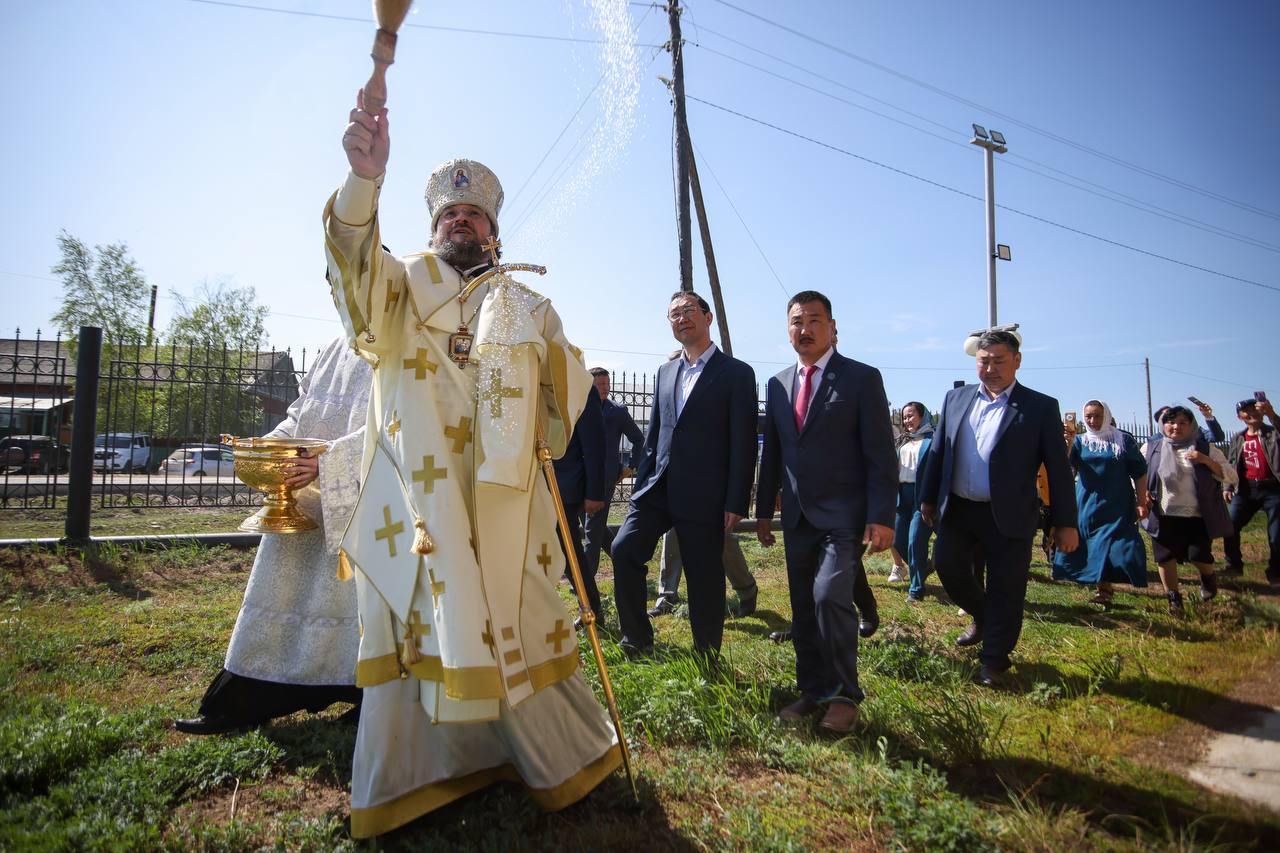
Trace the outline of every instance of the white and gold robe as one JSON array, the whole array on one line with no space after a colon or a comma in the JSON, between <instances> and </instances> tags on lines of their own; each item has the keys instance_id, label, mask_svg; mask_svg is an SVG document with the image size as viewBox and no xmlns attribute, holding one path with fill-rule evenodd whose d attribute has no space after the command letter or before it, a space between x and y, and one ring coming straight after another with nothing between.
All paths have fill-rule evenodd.
<instances>
[{"instance_id":1,"label":"white and gold robe","mask_svg":"<svg viewBox=\"0 0 1280 853\"><path fill-rule=\"evenodd\" d=\"M326 244L334 299L353 346L375 366L359 501L341 544L355 577L362 628L357 681L365 690L352 779L352 833L361 838L387 831L490 782L505 779L522 781L542 805L556 809L579 799L617 766L621 756L607 716L581 678L573 622L554 588L564 568L550 492L536 469L534 434L540 424L555 455L561 454L592 385L579 351L565 339L558 316L546 299L514 281L494 278L460 305L461 276L429 252L398 259L381 250L375 213L379 183L351 176L326 207ZM477 335L472 363L460 370L450 359L448 338L463 323Z\"/></svg>"}]
</instances>

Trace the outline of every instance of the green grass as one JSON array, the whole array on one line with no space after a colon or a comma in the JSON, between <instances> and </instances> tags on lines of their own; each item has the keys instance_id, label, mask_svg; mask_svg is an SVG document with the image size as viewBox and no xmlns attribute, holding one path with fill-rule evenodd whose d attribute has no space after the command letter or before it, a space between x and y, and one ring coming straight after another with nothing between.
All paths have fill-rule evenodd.
<instances>
[{"instance_id":1,"label":"green grass","mask_svg":"<svg viewBox=\"0 0 1280 853\"><path fill-rule=\"evenodd\" d=\"M100 507L95 504L92 509L90 529L93 536L174 534L235 532L241 522L255 510L250 507L150 507L146 508ZM60 506L47 509L24 509L0 508L0 539L26 539L64 536L66 514L65 498L59 498Z\"/></svg>"},{"instance_id":2,"label":"green grass","mask_svg":"<svg viewBox=\"0 0 1280 853\"><path fill-rule=\"evenodd\" d=\"M72 552L0 552L0 680L0 849L332 850L337 849L700 849L805 850L882 848L899 850L1274 849L1280 846L1280 818L1229 797L1218 796L1149 761L1152 743L1222 703L1233 686L1280 661L1280 607L1261 583L1263 535L1257 522L1246 534L1247 577L1210 604L1190 604L1184 621L1169 617L1159 594L1121 591L1107 610L1088 603L1084 589L1049 582L1044 564L1033 565L1026 622L1009 690L993 692L974 685L975 656L952 645L967 619L936 598L910 606L903 588L886 586L887 559L869 560L883 625L860 649L865 700L857 733L841 739L822 736L813 725L785 726L773 714L795 698L793 651L766 638L790 619L781 550L743 542L762 589L756 616L728 622L722 659L711 664L692 655L686 612L655 620L658 644L653 658L630 662L619 653L606 629L605 653L638 771L639 802L618 773L578 805L545 815L512 785L489 788L372 842L353 843L346 822L354 730L335 721L345 706L280 720L258 732L202 740L171 731L172 717L189 714L220 665L253 552L187 547L146 553L106 547L87 560ZM583 672L598 687L598 676L588 655Z\"/></svg>"}]
</instances>

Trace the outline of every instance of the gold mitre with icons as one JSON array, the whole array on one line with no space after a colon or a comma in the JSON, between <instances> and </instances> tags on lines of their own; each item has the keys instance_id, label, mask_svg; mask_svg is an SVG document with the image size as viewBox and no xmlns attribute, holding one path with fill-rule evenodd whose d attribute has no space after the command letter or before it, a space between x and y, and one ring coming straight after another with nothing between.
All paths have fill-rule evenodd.
<instances>
[{"instance_id":1,"label":"gold mitre with icons","mask_svg":"<svg viewBox=\"0 0 1280 853\"><path fill-rule=\"evenodd\" d=\"M425 192L425 200L432 218L431 226L433 233L439 217L444 209L452 205L465 204L474 206L485 212L492 224L494 234L498 234L498 218L504 198L504 193L499 180L492 170L477 161L463 158L456 158L439 165L429 178Z\"/></svg>"}]
</instances>

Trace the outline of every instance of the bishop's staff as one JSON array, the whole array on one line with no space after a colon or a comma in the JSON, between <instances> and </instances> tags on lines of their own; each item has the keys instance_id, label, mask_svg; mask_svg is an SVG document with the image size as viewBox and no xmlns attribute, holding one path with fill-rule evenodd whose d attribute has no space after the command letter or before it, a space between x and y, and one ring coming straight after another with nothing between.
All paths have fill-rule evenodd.
<instances>
[{"instance_id":1,"label":"bishop's staff","mask_svg":"<svg viewBox=\"0 0 1280 853\"><path fill-rule=\"evenodd\" d=\"M536 437L536 456L541 466L554 502L559 530L579 601L582 623L587 629L610 715L617 735L624 767L634 797L639 800L625 735L595 626L595 615L587 599L582 576L575 550L569 536L569 525L555 475L550 447L544 436L542 425L538 422Z\"/></svg>"}]
</instances>

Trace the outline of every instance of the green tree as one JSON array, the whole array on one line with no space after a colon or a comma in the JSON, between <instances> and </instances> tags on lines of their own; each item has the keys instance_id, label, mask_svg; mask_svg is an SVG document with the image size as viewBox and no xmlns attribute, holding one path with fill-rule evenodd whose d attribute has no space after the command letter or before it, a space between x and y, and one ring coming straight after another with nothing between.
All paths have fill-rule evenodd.
<instances>
[{"instance_id":1,"label":"green tree","mask_svg":"<svg viewBox=\"0 0 1280 853\"><path fill-rule=\"evenodd\" d=\"M234 288L221 281L211 285L207 280L197 288L195 296L189 299L176 291L170 291L178 306L178 312L171 321L167 333L169 341L183 346L217 348L252 353L266 345L265 319L269 310L258 303L254 287Z\"/></svg>"},{"instance_id":2,"label":"green tree","mask_svg":"<svg viewBox=\"0 0 1280 853\"><path fill-rule=\"evenodd\" d=\"M63 229L57 238L62 260L50 270L61 278L63 287L62 305L51 320L67 339L74 340L80 325L101 326L108 341L145 337L149 299L149 288L141 270L129 255L127 244L120 242L91 248Z\"/></svg>"}]
</instances>

